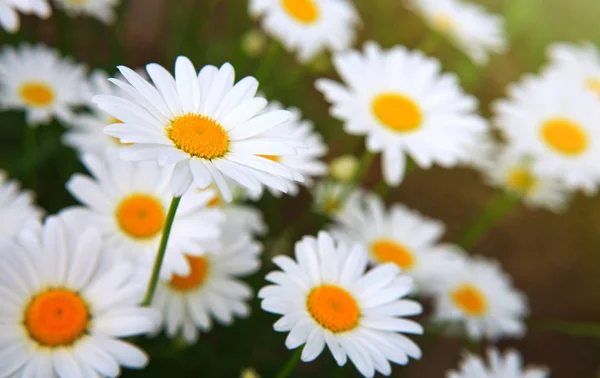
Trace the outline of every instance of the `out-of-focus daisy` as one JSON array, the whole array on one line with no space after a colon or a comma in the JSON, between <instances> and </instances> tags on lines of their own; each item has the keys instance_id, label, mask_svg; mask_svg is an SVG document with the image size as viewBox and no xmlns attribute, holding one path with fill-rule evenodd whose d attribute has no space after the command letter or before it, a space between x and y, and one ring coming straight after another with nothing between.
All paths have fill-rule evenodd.
<instances>
[{"instance_id":1,"label":"out-of-focus daisy","mask_svg":"<svg viewBox=\"0 0 600 378\"><path fill-rule=\"evenodd\" d=\"M451 42L464 52L477 64L487 64L490 52L497 53L504 51L507 43L504 28L504 22L501 17L488 12L481 6L460 0L410 0L409 5L423 17L430 27L449 38Z\"/></svg>"},{"instance_id":2,"label":"out-of-focus daisy","mask_svg":"<svg viewBox=\"0 0 600 378\"><path fill-rule=\"evenodd\" d=\"M257 271L260 266L260 260L259 255L262 248L260 244L254 241L246 234L240 234L232 232L226 232L222 238L222 246L201 256L186 256L190 266L190 272L186 275L173 274L170 280L159 284L152 306L162 311L163 315L165 333L169 337L174 337L180 333L185 341L191 344L196 342L200 330L207 333L212 327L212 318L223 325L231 325L235 317L245 317L249 315L250 308L247 302L252 296L252 289L240 279Z\"/></svg>"},{"instance_id":3,"label":"out-of-focus daisy","mask_svg":"<svg viewBox=\"0 0 600 378\"><path fill-rule=\"evenodd\" d=\"M447 378L546 378L550 375L548 368L536 367L529 367L524 369L521 354L516 350L508 350L502 356L496 348L490 348L488 352L489 366L487 366L481 357L468 354L462 362L459 371L451 371L447 373Z\"/></svg>"},{"instance_id":4,"label":"out-of-focus daisy","mask_svg":"<svg viewBox=\"0 0 600 378\"><path fill-rule=\"evenodd\" d=\"M420 324L402 317L420 314L423 310L420 304L411 300L401 299L412 291L413 285L411 278L399 274L399 268L392 264L378 266L365 273L369 259L364 249L358 243L350 247L334 240L325 232L320 232L318 238L306 237L296 243L295 250L296 261L286 256L277 256L272 260L282 271L271 272L265 278L274 284L260 290L261 306L266 311L283 315L274 325L275 331L290 332L286 340L286 345L290 350L305 344L300 358L307 363L320 355L326 344L339 366L345 365L349 358L363 376L372 377L376 371L388 376L391 372L390 361L401 365L408 364L409 357L420 358L421 354L419 347L402 333L421 334L423 330Z\"/></svg>"},{"instance_id":5,"label":"out-of-focus daisy","mask_svg":"<svg viewBox=\"0 0 600 378\"><path fill-rule=\"evenodd\" d=\"M298 172L304 176L304 184L307 185L313 184L311 178L325 175L327 171L327 165L319 159L323 157L327 152L327 147L323 141L321 135L315 131L312 122L307 120L303 120L301 113L297 108L288 108L292 116L289 121L278 127L261 134L261 137L268 138L287 138L296 141L300 147L297 150L297 155L286 155L282 156L272 155L259 155L265 158L275 161ZM270 102L268 106L265 108L265 112L275 111L283 108L281 104L277 102ZM299 191L297 184L293 182L288 183L289 189L288 194L293 195L297 195ZM281 192L271 190L272 194L277 195Z\"/></svg>"},{"instance_id":6,"label":"out-of-focus daisy","mask_svg":"<svg viewBox=\"0 0 600 378\"><path fill-rule=\"evenodd\" d=\"M25 225L32 221L39 221L42 214L41 210L34 206L34 200L33 193L26 191L21 191L19 184L13 180L8 180L6 172L0 170L0 237L12 237L22 230Z\"/></svg>"},{"instance_id":7,"label":"out-of-focus daisy","mask_svg":"<svg viewBox=\"0 0 600 378\"><path fill-rule=\"evenodd\" d=\"M171 173L169 168L162 168L151 162L124 162L111 154L107 154L102 158L92 155L83 155L83 162L94 178L79 174L74 175L67 184L68 189L74 197L87 207L85 211L90 222L97 223L107 242L107 247L113 254L128 258L144 267L152 268L165 223L171 197L168 186ZM161 272L161 279L169 279L172 273L185 275L191 271L185 255L197 256L205 253L207 247L214 246L220 234L224 215L217 209L208 209L206 206L215 193L190 191L181 201L173 223Z\"/></svg>"},{"instance_id":8,"label":"out-of-focus daisy","mask_svg":"<svg viewBox=\"0 0 600 378\"><path fill-rule=\"evenodd\" d=\"M587 89L595 93L600 97L600 53L594 44L588 41L578 45L563 43L559 43L549 46L548 53L551 62L547 68L548 71L557 70L565 70L567 75L571 76Z\"/></svg>"},{"instance_id":9,"label":"out-of-focus daisy","mask_svg":"<svg viewBox=\"0 0 600 378\"><path fill-rule=\"evenodd\" d=\"M106 24L110 24L114 22L115 14L115 9L119 4L121 0L53 0L60 7L65 10L65 12L71 16L86 15L97 18L98 19Z\"/></svg>"},{"instance_id":10,"label":"out-of-focus daisy","mask_svg":"<svg viewBox=\"0 0 600 378\"><path fill-rule=\"evenodd\" d=\"M516 153L529 156L533 159L532 170L535 175L564 181L569 189L582 189L589 193L595 192L600 182L600 127L600 109L596 95L590 91L585 90L581 84L573 80L565 71L554 71L540 77L527 76L522 82L513 85L509 90L509 98L501 100L494 104L495 116L495 123L507 137L509 143Z\"/></svg>"},{"instance_id":11,"label":"out-of-focus daisy","mask_svg":"<svg viewBox=\"0 0 600 378\"><path fill-rule=\"evenodd\" d=\"M526 330L524 319L528 311L525 297L513 287L509 276L504 273L497 262L480 258L464 259L464 263L446 272L442 278L442 284L437 288L435 318L441 321L459 325L465 329L467 335L473 339L480 339L485 338L495 340L504 337L515 337L524 335Z\"/></svg>"},{"instance_id":12,"label":"out-of-focus daisy","mask_svg":"<svg viewBox=\"0 0 600 378\"><path fill-rule=\"evenodd\" d=\"M337 224L332 228L332 233L348 243L359 242L369 253L370 260L375 264L394 263L406 274L415 279L419 291L431 293L434 288L437 279L458 264L463 259L455 253L455 247L448 244L439 244L445 229L443 223L426 217L399 204L394 204L387 212L381 198L375 195L367 195L360 201L350 201L343 216L337 218Z\"/></svg>"},{"instance_id":13,"label":"out-of-focus daisy","mask_svg":"<svg viewBox=\"0 0 600 378\"><path fill-rule=\"evenodd\" d=\"M349 48L354 42L357 26L360 22L358 14L351 2L344 0L251 0L249 4L250 14L255 17L262 17L262 25L266 32L282 42L287 50L296 50L300 61L305 62L311 59L324 50L341 51Z\"/></svg>"},{"instance_id":14,"label":"out-of-focus daisy","mask_svg":"<svg viewBox=\"0 0 600 378\"><path fill-rule=\"evenodd\" d=\"M5 30L9 32L16 32L20 26L19 12L26 14L34 14L39 17L44 18L50 17L51 9L47 1L48 0L0 0L0 26Z\"/></svg>"},{"instance_id":15,"label":"out-of-focus daisy","mask_svg":"<svg viewBox=\"0 0 600 378\"><path fill-rule=\"evenodd\" d=\"M496 156L496 160L493 165L482 169L491 185L505 190L521 198L526 205L534 208L539 207L546 208L552 211L559 212L564 210L571 196L570 191L566 189L564 184L560 181L554 178L537 177L531 170L532 161L526 157L515 153L507 148Z\"/></svg>"},{"instance_id":16,"label":"out-of-focus daisy","mask_svg":"<svg viewBox=\"0 0 600 378\"><path fill-rule=\"evenodd\" d=\"M40 232L27 229L20 234L17 242L1 241L2 261L0 265L0 299L2 306L0 317L0 349L2 377L76 377L119 376L121 366L129 368L143 368L148 362L148 356L136 347L117 338L145 334L154 330L159 323L160 313L153 309L139 307L138 302L145 287L134 279L134 266L124 261L117 262L108 269L99 269L99 263L103 242L100 232L83 219L72 222L61 216L54 216L47 219Z\"/></svg>"},{"instance_id":17,"label":"out-of-focus daisy","mask_svg":"<svg viewBox=\"0 0 600 378\"><path fill-rule=\"evenodd\" d=\"M49 122L53 116L64 122L68 121L74 116L73 107L85 105L86 99L86 93L85 68L69 59L60 57L57 51L40 44L33 46L23 44L16 48L6 46L0 52L0 106L6 109L25 109L27 122L32 126Z\"/></svg>"},{"instance_id":18,"label":"out-of-focus daisy","mask_svg":"<svg viewBox=\"0 0 600 378\"><path fill-rule=\"evenodd\" d=\"M329 114L344 121L344 130L351 134L367 136L366 145L369 151L382 153L383 177L388 184L396 186L403 180L407 154L421 167L428 168L435 163L448 167L453 166L465 159L469 147L477 142L479 135L487 129L487 122L476 114L477 100L463 93L455 74L440 74L440 63L436 60L425 56L419 52L411 52L400 46L384 51L375 43L367 42L363 54L357 51L335 54L334 63L345 85L326 79L317 80L316 86L332 104Z\"/></svg>"},{"instance_id":19,"label":"out-of-focus daisy","mask_svg":"<svg viewBox=\"0 0 600 378\"><path fill-rule=\"evenodd\" d=\"M123 122L105 127L107 134L132 145L121 149L120 157L126 160L142 161L146 160L155 161L162 165L174 165L171 181L171 189L174 196L180 196L194 183L196 187L205 188L214 182L222 193L226 201L231 201L231 191L224 177L229 177L252 192L259 192L264 185L284 192L288 190L285 180L302 181L301 175L281 164L256 155L279 155L296 154L296 149L288 139L278 138L265 138L260 134L289 120L290 114L283 110L258 114L267 104L266 99L254 97L258 86L256 79L248 76L234 85L234 69L228 62L219 68L207 65L198 74L188 58L178 57L175 67L175 79L160 65L148 64L147 71L154 84L150 84L131 69L121 66L120 71L129 83L115 79L110 80L128 93L129 98L107 95L96 96L95 100L101 108Z\"/></svg>"}]
</instances>

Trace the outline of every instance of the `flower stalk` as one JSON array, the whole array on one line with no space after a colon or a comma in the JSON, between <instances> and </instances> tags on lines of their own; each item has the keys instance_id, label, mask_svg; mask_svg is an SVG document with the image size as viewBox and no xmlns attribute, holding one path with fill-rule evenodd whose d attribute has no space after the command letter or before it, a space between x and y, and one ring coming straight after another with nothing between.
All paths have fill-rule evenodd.
<instances>
[{"instance_id":1,"label":"flower stalk","mask_svg":"<svg viewBox=\"0 0 600 378\"><path fill-rule=\"evenodd\" d=\"M289 359L286 364L282 369L277 375L276 378L287 378L291 373L300 361L303 348L300 348L300 347L295 350L293 354Z\"/></svg>"}]
</instances>

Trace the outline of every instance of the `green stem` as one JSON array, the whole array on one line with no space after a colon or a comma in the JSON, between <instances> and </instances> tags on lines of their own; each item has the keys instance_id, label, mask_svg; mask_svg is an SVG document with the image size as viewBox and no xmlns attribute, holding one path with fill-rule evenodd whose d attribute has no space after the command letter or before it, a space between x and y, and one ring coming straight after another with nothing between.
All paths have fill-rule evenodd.
<instances>
[{"instance_id":1,"label":"green stem","mask_svg":"<svg viewBox=\"0 0 600 378\"><path fill-rule=\"evenodd\" d=\"M25 133L23 141L24 143L24 162L23 164L25 168L24 171L26 176L25 180L26 184L30 189L35 190L36 186L36 128L26 125L25 128Z\"/></svg>"},{"instance_id":2,"label":"green stem","mask_svg":"<svg viewBox=\"0 0 600 378\"><path fill-rule=\"evenodd\" d=\"M282 369L276 377L277 378L284 378L288 377L297 365L301 358L302 350L302 349L304 349L299 347L290 358Z\"/></svg>"},{"instance_id":3,"label":"green stem","mask_svg":"<svg viewBox=\"0 0 600 378\"><path fill-rule=\"evenodd\" d=\"M164 257L170 233L175 216L181 197L173 197L170 206L165 223L158 251L156 257L152 273L142 305L147 307L151 304L157 285L160 271Z\"/></svg>"},{"instance_id":4,"label":"green stem","mask_svg":"<svg viewBox=\"0 0 600 378\"><path fill-rule=\"evenodd\" d=\"M519 196L505 192L500 192L493 196L486 205L475 218L459 239L458 244L468 252L476 243L482 237L501 219L517 206L520 200Z\"/></svg>"},{"instance_id":5,"label":"green stem","mask_svg":"<svg viewBox=\"0 0 600 378\"><path fill-rule=\"evenodd\" d=\"M338 199L338 207L341 208L353 191L359 184L364 175L370 166L373 159L375 155L371 152L369 150L365 150L362 155L360 161L360 165L355 174L341 193Z\"/></svg>"},{"instance_id":6,"label":"green stem","mask_svg":"<svg viewBox=\"0 0 600 378\"><path fill-rule=\"evenodd\" d=\"M560 333L572 336L595 337L600 338L600 324L571 322L553 321L530 321L529 324L532 330L556 333Z\"/></svg>"},{"instance_id":7,"label":"green stem","mask_svg":"<svg viewBox=\"0 0 600 378\"><path fill-rule=\"evenodd\" d=\"M261 61L255 72L254 76L259 83L263 83L268 77L273 70L276 63L282 55L282 48L276 41L272 41L267 51Z\"/></svg>"},{"instance_id":8,"label":"green stem","mask_svg":"<svg viewBox=\"0 0 600 378\"><path fill-rule=\"evenodd\" d=\"M421 50L423 53L428 54L435 50L439 44L441 40L440 34L434 31L430 31L419 43L415 48Z\"/></svg>"},{"instance_id":9,"label":"green stem","mask_svg":"<svg viewBox=\"0 0 600 378\"><path fill-rule=\"evenodd\" d=\"M388 186L382 176L378 182L373 188L373 191L378 194L381 198L385 199L391 192L391 191L397 187ZM405 179L411 172L415 171L417 167L413 159L407 157L406 166L404 174Z\"/></svg>"}]
</instances>

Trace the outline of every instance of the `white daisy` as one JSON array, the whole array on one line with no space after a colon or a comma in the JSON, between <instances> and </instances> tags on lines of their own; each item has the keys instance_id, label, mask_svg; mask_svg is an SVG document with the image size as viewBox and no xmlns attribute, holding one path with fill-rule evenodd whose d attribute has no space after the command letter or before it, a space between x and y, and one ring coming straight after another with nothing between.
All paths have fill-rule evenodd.
<instances>
[{"instance_id":1,"label":"white daisy","mask_svg":"<svg viewBox=\"0 0 600 378\"><path fill-rule=\"evenodd\" d=\"M462 264L446 272L441 279L436 295L436 308L434 316L439 321L462 326L469 338L478 340L484 338L494 340L504 337L512 337L523 336L526 330L524 319L528 312L528 308L525 297L513 287L509 276L503 272L499 264L494 261L477 257L464 260Z\"/></svg>"},{"instance_id":2,"label":"white daisy","mask_svg":"<svg viewBox=\"0 0 600 378\"><path fill-rule=\"evenodd\" d=\"M459 371L452 371L447 373L447 378L546 378L550 375L548 368L536 367L529 367L523 370L523 366L522 358L519 352L515 350L508 350L502 356L496 348L488 348L489 368L485 363L482 358L469 354L464 358Z\"/></svg>"},{"instance_id":3,"label":"white daisy","mask_svg":"<svg viewBox=\"0 0 600 378\"><path fill-rule=\"evenodd\" d=\"M59 216L49 217L40 231L25 229L16 242L0 241L3 262L0 266L0 300L2 307L0 318L0 356L2 377L78 377L119 376L121 366L129 368L143 368L148 362L148 356L136 347L117 338L146 334L154 330L159 323L160 315L155 309L139 307L138 302L145 287L133 279L134 266L126 262L115 263L110 269L99 269L98 264L103 244L100 232L83 219Z\"/></svg>"},{"instance_id":4,"label":"white daisy","mask_svg":"<svg viewBox=\"0 0 600 378\"><path fill-rule=\"evenodd\" d=\"M367 135L366 146L370 152L382 152L383 175L386 182L393 186L400 184L404 175L407 153L420 167L428 168L437 163L446 167L454 166L466 158L469 147L477 142L479 137L488 127L487 122L476 114L477 100L463 93L455 74L440 74L440 62L419 52L411 52L400 46L384 51L375 43L367 42L363 54L357 51L335 54L334 63L345 85L326 79L317 80L316 86L332 104L329 114L345 122L344 127L346 132L357 135Z\"/></svg>"},{"instance_id":5,"label":"white daisy","mask_svg":"<svg viewBox=\"0 0 600 378\"><path fill-rule=\"evenodd\" d=\"M298 144L297 155L287 155L283 156L271 155L259 155L265 158L275 161L298 172L304 176L304 184L309 185L313 184L311 178L325 175L327 171L327 165L320 160L327 152L327 146L323 141L321 135L314 130L313 122L307 120L303 120L300 110L295 108L287 108L292 116L289 121L278 127L261 134L261 137L270 138L287 138L296 141ZM270 102L264 111L267 112L279 110L283 108L281 104L277 102ZM289 189L288 194L293 195L297 195L299 191L298 185L292 181L288 183ZM271 190L272 194L277 196L280 192Z\"/></svg>"},{"instance_id":6,"label":"white daisy","mask_svg":"<svg viewBox=\"0 0 600 378\"><path fill-rule=\"evenodd\" d=\"M121 0L54 0L55 3L71 16L86 15L94 17L106 24L110 24L114 22L115 16L115 9L119 4Z\"/></svg>"},{"instance_id":7,"label":"white daisy","mask_svg":"<svg viewBox=\"0 0 600 378\"><path fill-rule=\"evenodd\" d=\"M32 221L39 221L43 212L34 205L34 194L28 191L21 191L19 183L13 180L8 180L7 174L0 169L0 237L12 237L17 235L25 225Z\"/></svg>"},{"instance_id":8,"label":"white daisy","mask_svg":"<svg viewBox=\"0 0 600 378\"><path fill-rule=\"evenodd\" d=\"M354 41L357 26L360 22L359 16L351 2L344 0L251 0L249 4L250 14L255 17L262 17L262 26L266 32L275 38L280 40L287 50L292 51L296 49L299 61L305 62L311 59L324 50L341 51L350 48Z\"/></svg>"},{"instance_id":9,"label":"white daisy","mask_svg":"<svg viewBox=\"0 0 600 378\"><path fill-rule=\"evenodd\" d=\"M332 234L349 243L358 242L369 252L370 259L374 264L393 263L415 280L419 291L428 293L432 292L439 277L455 267L462 259L455 251L455 247L448 244L441 244L440 240L445 230L443 223L423 216L417 212L411 210L400 204L395 204L387 211L381 198L373 194L365 195L362 201L349 201L344 215L336 218L337 222L332 228Z\"/></svg>"},{"instance_id":10,"label":"white daisy","mask_svg":"<svg viewBox=\"0 0 600 378\"><path fill-rule=\"evenodd\" d=\"M188 275L173 275L170 280L159 284L152 306L163 312L164 328L167 336L172 338L181 333L185 341L191 344L197 341L199 331L208 332L212 327L212 318L223 325L231 325L235 317L245 317L249 315L251 306L247 303L252 297L252 288L239 279L257 271L260 266L260 253L262 248L260 244L254 241L246 234L239 234L230 230L222 236L222 247L210 251L203 256L186 256L191 268Z\"/></svg>"},{"instance_id":11,"label":"white daisy","mask_svg":"<svg viewBox=\"0 0 600 378\"><path fill-rule=\"evenodd\" d=\"M26 14L33 14L39 17L44 18L50 17L51 9L47 1L48 0L0 0L0 26L5 30L9 32L16 32L20 27L20 22L18 12Z\"/></svg>"},{"instance_id":12,"label":"white daisy","mask_svg":"<svg viewBox=\"0 0 600 378\"><path fill-rule=\"evenodd\" d=\"M32 126L49 122L53 116L64 122L68 121L74 116L73 107L85 105L86 95L85 68L69 59L61 58L57 51L40 44L33 46L22 44L16 49L9 46L3 48L0 52L0 106L6 109L25 109L27 122Z\"/></svg>"},{"instance_id":13,"label":"white daisy","mask_svg":"<svg viewBox=\"0 0 600 378\"><path fill-rule=\"evenodd\" d=\"M552 211L559 212L565 210L572 194L565 186L562 182L554 178L537 177L531 170L532 161L526 157L516 153L509 148L506 148L497 155L493 165L482 169L490 184L496 187L501 188L515 195L520 197L525 204L533 208L542 207Z\"/></svg>"},{"instance_id":14,"label":"white daisy","mask_svg":"<svg viewBox=\"0 0 600 378\"><path fill-rule=\"evenodd\" d=\"M409 0L410 7L422 16L431 28L446 36L476 63L482 65L488 62L490 52L497 53L503 52L506 48L507 40L504 29L504 22L501 17L487 12L482 6L459 0Z\"/></svg>"},{"instance_id":15,"label":"white daisy","mask_svg":"<svg viewBox=\"0 0 600 378\"><path fill-rule=\"evenodd\" d=\"M72 195L88 208L85 211L89 220L97 223L107 241L107 247L116 255L130 259L149 270L153 266L165 223L171 197L168 186L171 173L170 168L162 168L151 162L125 162L110 154L106 154L102 159L93 155L84 155L82 160L94 178L77 173L68 181L67 186ZM190 268L185 255L199 256L205 253L207 247L214 246L220 234L224 215L217 209L207 209L206 205L215 194L210 192L200 193L191 191L182 198L173 223L161 272L161 278L168 280L172 273L184 275L189 274Z\"/></svg>"},{"instance_id":16,"label":"white daisy","mask_svg":"<svg viewBox=\"0 0 600 378\"><path fill-rule=\"evenodd\" d=\"M290 332L286 340L286 345L290 350L305 344L300 358L305 362L311 361L320 355L326 344L339 366L345 365L348 357L363 376L373 377L376 371L386 375L391 373L390 361L402 365L408 364L409 357L418 359L422 355L419 347L402 333L422 334L423 330L420 324L402 317L420 314L423 310L420 304L411 300L401 299L412 291L413 285L411 278L399 274L398 266L390 264L379 266L366 272L368 258L364 249L357 243L351 247L333 240L326 232L320 232L318 238L306 237L296 243L295 250L296 261L287 256L277 256L272 261L283 270L269 273L265 278L274 284L262 288L258 295L262 300L261 306L266 311L283 315L274 325L275 331Z\"/></svg>"},{"instance_id":17,"label":"white daisy","mask_svg":"<svg viewBox=\"0 0 600 378\"><path fill-rule=\"evenodd\" d=\"M540 77L527 76L524 80L509 89L509 98L494 103L495 123L507 137L509 143L516 153L529 156L533 159L532 170L536 176L553 178L564 181L569 189L582 189L589 193L595 192L600 182L600 130L597 126L600 122L600 108L595 94L586 90L563 71L555 71Z\"/></svg>"},{"instance_id":18,"label":"white daisy","mask_svg":"<svg viewBox=\"0 0 600 378\"><path fill-rule=\"evenodd\" d=\"M578 45L563 43L558 43L551 45L548 49L548 53L550 60L550 64L546 69L550 71L555 70L565 70L567 75L571 77L571 80L576 80L587 89L595 93L600 97L600 53L594 44L588 41Z\"/></svg>"},{"instance_id":19,"label":"white daisy","mask_svg":"<svg viewBox=\"0 0 600 378\"><path fill-rule=\"evenodd\" d=\"M176 62L175 79L162 67L156 64L148 64L147 70L155 85L150 84L129 68L121 66L120 71L130 84L114 79L110 80L126 91L131 99L107 95L96 96L99 107L124 123L106 126L105 132L125 143L134 144L122 149L120 155L122 159L139 161L146 160L156 161L161 165L175 165L171 181L171 189L174 196L181 196L194 182L196 187L205 188L215 182L226 201L232 200L231 191L223 176L228 176L253 192L259 192L264 184L284 192L288 190L284 180L302 181L301 175L280 164L255 155L277 155L296 154L295 148L285 139L261 137L262 133L287 121L291 115L283 110L256 115L268 104L265 99L254 97L259 83L253 77L246 77L234 86L234 69L229 63L225 64L219 69L213 66L205 66L198 74L189 59L180 56Z\"/></svg>"}]
</instances>

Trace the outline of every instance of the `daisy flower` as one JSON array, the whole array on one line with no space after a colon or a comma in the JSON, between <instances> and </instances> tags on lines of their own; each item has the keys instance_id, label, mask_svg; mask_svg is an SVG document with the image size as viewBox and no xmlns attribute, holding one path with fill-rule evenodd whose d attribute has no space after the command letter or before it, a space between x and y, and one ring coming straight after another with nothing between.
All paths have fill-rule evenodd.
<instances>
[{"instance_id":1,"label":"daisy flower","mask_svg":"<svg viewBox=\"0 0 600 378\"><path fill-rule=\"evenodd\" d=\"M136 347L117 338L146 334L154 330L159 322L160 314L154 309L139 307L138 302L145 288L133 279L134 267L125 261L117 262L109 269L100 269L98 265L103 244L100 232L83 219L59 215L48 218L40 231L25 229L15 242L4 240L0 242L4 261L0 265L0 300L2 307L0 318L0 351L3 377L88 377L107 376L114 377L120 375L120 366L131 368L143 368L148 362L148 356Z\"/></svg>"},{"instance_id":2,"label":"daisy flower","mask_svg":"<svg viewBox=\"0 0 600 378\"><path fill-rule=\"evenodd\" d=\"M8 32L15 33L20 27L20 22L18 12L26 14L34 14L39 17L44 18L50 17L51 9L46 0L0 0L0 26Z\"/></svg>"},{"instance_id":3,"label":"daisy flower","mask_svg":"<svg viewBox=\"0 0 600 378\"><path fill-rule=\"evenodd\" d=\"M198 74L188 58L180 56L175 63L175 79L160 65L148 64L147 71L154 84L150 84L131 69L122 66L118 68L129 83L116 79L110 80L127 92L129 98L111 95L101 95L94 97L99 107L123 122L105 127L105 133L132 145L121 149L120 155L123 160L141 161L148 160L157 162L161 165L174 165L171 181L171 189L174 196L180 196L194 183L196 187L205 188L214 182L228 202L233 198L224 176L229 177L252 192L259 192L264 185L284 192L288 190L285 180L302 181L302 175L278 163L255 155L277 155L296 154L296 150L287 139L261 137L262 133L287 121L290 117L289 112L282 110L257 115L267 104L266 99L254 97L259 83L253 77L246 77L234 85L234 71L232 66L226 62L220 69L207 64Z\"/></svg>"},{"instance_id":4,"label":"daisy flower","mask_svg":"<svg viewBox=\"0 0 600 378\"><path fill-rule=\"evenodd\" d=\"M119 4L121 0L54 0L57 5L62 8L65 12L71 16L86 15L96 18L106 24L113 24L115 17L115 9Z\"/></svg>"},{"instance_id":5,"label":"daisy flower","mask_svg":"<svg viewBox=\"0 0 600 378\"><path fill-rule=\"evenodd\" d=\"M513 287L509 276L504 273L497 262L481 258L472 258L446 272L439 282L439 286L436 290L436 308L434 316L437 320L463 326L469 338L478 340L484 338L496 340L502 337L512 337L523 336L526 330L524 318L528 312L528 308L525 297Z\"/></svg>"},{"instance_id":6,"label":"daisy flower","mask_svg":"<svg viewBox=\"0 0 600 378\"><path fill-rule=\"evenodd\" d=\"M302 361L309 362L320 356L326 344L338 364L343 367L349 358L363 376L373 377L376 371L386 375L391 373L390 362L403 365L407 364L410 357L418 359L422 355L419 347L402 333L422 334L423 328L417 323L402 317L420 314L423 310L419 303L402 298L412 292L413 284L411 278L399 274L399 268L392 264L378 266L366 272L368 260L365 250L357 244L350 247L333 239L325 232L320 232L318 238L306 237L296 243L295 250L296 261L287 256L277 256L272 260L282 271L271 272L265 278L274 284L262 288L258 295L262 300L261 307L268 312L283 315L274 325L275 331L290 332L286 340L286 347L293 349L305 344L301 356Z\"/></svg>"},{"instance_id":7,"label":"daisy flower","mask_svg":"<svg viewBox=\"0 0 600 378\"><path fill-rule=\"evenodd\" d=\"M260 244L254 241L247 235L229 231L222 236L222 246L201 256L186 256L190 266L190 272L186 275L173 274L170 280L159 284L152 306L160 310L163 314L163 322L166 335L171 338L181 334L187 343L192 344L198 340L199 331L208 332L212 327L212 318L223 325L231 325L235 317L247 317L250 313L250 307L248 302L253 296L251 287L240 279L257 271L260 266L260 255L262 248Z\"/></svg>"},{"instance_id":8,"label":"daisy flower","mask_svg":"<svg viewBox=\"0 0 600 378\"><path fill-rule=\"evenodd\" d=\"M596 192L600 179L600 130L597 126L600 122L600 109L596 95L586 90L563 71L555 71L539 77L527 76L524 80L509 89L509 98L501 100L494 104L495 123L505 135L515 152L533 158L532 171L536 176L553 178L564 182L570 190L582 189L588 193Z\"/></svg>"},{"instance_id":9,"label":"daisy flower","mask_svg":"<svg viewBox=\"0 0 600 378\"><path fill-rule=\"evenodd\" d=\"M20 191L20 187L19 183L13 180L8 180L7 175L4 171L0 170L0 237L11 237L15 236L31 221L39 221L43 212L34 205L34 194L28 191Z\"/></svg>"},{"instance_id":10,"label":"daisy flower","mask_svg":"<svg viewBox=\"0 0 600 378\"><path fill-rule=\"evenodd\" d=\"M447 374L447 378L545 378L549 377L549 372L547 368L537 367L530 367L523 369L522 357L518 351L510 350L501 355L498 350L491 347L488 351L489 366L486 365L482 358L469 354L464 358L459 371L452 371Z\"/></svg>"},{"instance_id":11,"label":"daisy flower","mask_svg":"<svg viewBox=\"0 0 600 378\"><path fill-rule=\"evenodd\" d=\"M429 168L434 162L450 168L466 158L469 147L476 143L480 134L486 130L488 126L485 120L476 115L477 100L463 92L454 74L440 74L441 65L437 60L425 56L419 52L411 52L400 46L385 51L373 42L367 42L363 54L357 51L335 54L333 63L346 85L327 79L321 79L316 82L316 86L332 104L329 114L344 121L344 130L350 134L367 136L366 147L371 152L382 152L383 179L391 186L398 186L404 177L407 153L420 167Z\"/></svg>"},{"instance_id":12,"label":"daisy flower","mask_svg":"<svg viewBox=\"0 0 600 378\"><path fill-rule=\"evenodd\" d=\"M0 106L6 109L25 109L27 123L33 126L50 122L51 118L55 115L60 121L67 122L74 116L73 107L86 105L86 93L85 68L69 59L64 59L60 57L57 51L40 44L33 46L22 44L16 49L12 47L4 47L0 52Z\"/></svg>"},{"instance_id":13,"label":"daisy flower","mask_svg":"<svg viewBox=\"0 0 600 378\"><path fill-rule=\"evenodd\" d=\"M87 208L80 210L86 213L87 219L97 224L106 240L107 247L112 253L136 262L139 266L151 269L154 263L168 211L171 198L168 185L172 169L158 167L154 162L123 162L111 154L107 154L102 158L92 155L84 155L82 161L93 177L76 174L67 182L67 188L75 198ZM209 192L201 193L191 191L182 198L174 220L161 271L161 278L167 280L174 273L185 275L191 271L185 255L197 256L204 254L207 247L214 246L221 233L221 226L225 216L217 209L207 209L206 205L214 194Z\"/></svg>"},{"instance_id":14,"label":"daisy flower","mask_svg":"<svg viewBox=\"0 0 600 378\"><path fill-rule=\"evenodd\" d=\"M477 64L484 65L489 61L489 52L498 53L503 52L506 48L507 43L504 28L504 22L501 17L488 12L481 6L458 0L410 0L410 7L422 16L432 29L448 37L451 42Z\"/></svg>"},{"instance_id":15,"label":"daisy flower","mask_svg":"<svg viewBox=\"0 0 600 378\"><path fill-rule=\"evenodd\" d=\"M491 185L505 190L521 198L526 205L533 208L546 208L551 211L558 212L565 210L572 193L568 190L562 182L553 178L539 177L534 174L531 169L532 161L526 157L515 153L508 148L506 148L496 156L496 160L493 165L482 170Z\"/></svg>"},{"instance_id":16,"label":"daisy flower","mask_svg":"<svg viewBox=\"0 0 600 378\"><path fill-rule=\"evenodd\" d=\"M363 201L350 201L343 216L336 218L337 222L332 228L332 233L340 239L350 243L356 242L361 244L368 252L371 261L375 264L394 263L406 274L414 279L420 292L430 292L435 288L435 284L438 278L458 264L461 259L455 252L455 247L448 244L441 244L440 240L445 230L443 223L428 218L399 204L394 204L387 212L381 197L371 194L363 197Z\"/></svg>"},{"instance_id":17,"label":"daisy flower","mask_svg":"<svg viewBox=\"0 0 600 378\"><path fill-rule=\"evenodd\" d=\"M250 14L254 17L262 17L261 23L264 30L273 37L280 40L288 51L297 51L298 59L302 62L307 62L326 49L334 51L342 51L349 48L354 42L357 26L360 22L359 16L351 2L344 0L251 0L249 4Z\"/></svg>"},{"instance_id":18,"label":"daisy flower","mask_svg":"<svg viewBox=\"0 0 600 378\"><path fill-rule=\"evenodd\" d=\"M548 53L550 60L550 64L547 70L565 70L567 74L573 78L586 88L596 94L600 97L600 53L593 43L588 41L577 45L573 44L559 43L549 46Z\"/></svg>"}]
</instances>

